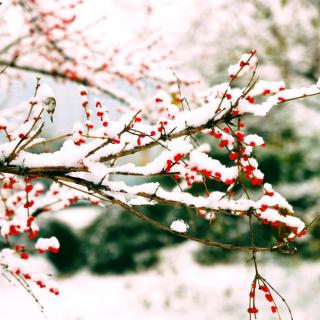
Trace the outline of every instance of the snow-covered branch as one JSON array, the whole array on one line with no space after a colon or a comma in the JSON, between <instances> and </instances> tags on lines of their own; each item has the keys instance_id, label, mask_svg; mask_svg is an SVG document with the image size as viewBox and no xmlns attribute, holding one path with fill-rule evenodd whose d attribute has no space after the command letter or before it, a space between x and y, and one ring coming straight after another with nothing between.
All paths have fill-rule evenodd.
<instances>
[{"instance_id":1,"label":"snow-covered branch","mask_svg":"<svg viewBox=\"0 0 320 320\"><path fill-rule=\"evenodd\" d=\"M31 239L37 238L39 230L37 219L42 212L54 211L67 207L81 200L104 207L110 204L119 206L141 219L160 229L203 244L233 250L250 251L254 258L257 252L278 251L292 254L294 250L290 244L295 238L303 236L307 231L303 221L295 215L291 205L265 181L254 153L255 149L266 147L263 138L253 133L246 132L244 120L250 115L265 116L273 107L280 108L285 102L320 94L319 83L307 88L287 89L283 82L258 81L255 77L257 60L254 49L228 69L230 81L213 87L197 98L197 102L185 111L181 100L162 91L154 100L154 107L164 110L155 121L142 114L141 110L128 111L118 119L110 119L107 107L97 98L93 107L89 101L87 89L81 85L79 97L85 116L85 123L75 123L71 131L62 136L49 139L42 137L42 130L45 125L44 115L46 111L54 122L56 103L54 93L49 86L40 81L37 85L34 96L26 103L27 109L24 121L17 123L8 116L0 118L0 128L3 133L3 141L0 146L1 202L1 214L0 219L1 235L9 245L1 251L0 263L9 273L38 284L41 288L46 287L56 295L60 292L49 280L28 268L29 254L35 251L42 253L49 251L58 253L60 244L53 234L49 239L38 238L36 243L22 242L24 233ZM186 207L195 211L198 219L207 219L209 224L212 216L227 214L248 220L250 225L248 232L252 232L252 221L270 225L274 228L286 228L287 233L270 248L257 246L254 242L245 246L202 239L190 231L186 222L178 220L167 226L144 215L138 207L158 204ZM210 151L211 146L224 150L226 155L224 162L217 160ZM131 185L118 177L139 176L146 179L143 183ZM137 165L136 159L144 155L147 149L153 159L143 165ZM239 88L235 86L239 77L249 73L249 79L245 87ZM42 146L50 147L62 138L63 143L59 149L53 152L43 151ZM164 186L163 179L173 179L176 186L170 189ZM53 183L47 191L42 183L42 179L48 179ZM149 182L147 177L160 178L157 182ZM221 186L217 192L213 182ZM194 185L201 185L200 191Z\"/></svg>"}]
</instances>

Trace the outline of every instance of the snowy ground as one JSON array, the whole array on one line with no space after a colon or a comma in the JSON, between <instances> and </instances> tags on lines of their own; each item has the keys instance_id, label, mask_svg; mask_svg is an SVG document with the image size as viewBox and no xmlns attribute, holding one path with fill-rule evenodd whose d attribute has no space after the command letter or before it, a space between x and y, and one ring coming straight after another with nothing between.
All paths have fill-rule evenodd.
<instances>
[{"instance_id":1,"label":"snowy ground","mask_svg":"<svg viewBox=\"0 0 320 320\"><path fill-rule=\"evenodd\" d=\"M60 296L56 297L39 290L35 291L45 308L45 316L51 320L104 320L108 319L127 320L145 319L150 320L204 320L209 319L230 320L247 319L246 312L249 288L253 273L251 267L239 263L228 265L218 265L211 267L202 267L192 261L190 253L194 250L196 244L189 243L170 249L166 249L163 253L163 262L155 269L148 272L123 276L93 276L86 272L82 272L70 278L59 280L61 292ZM285 266L268 262L261 267L262 272L285 297L292 308L295 320L319 319L320 267L320 262L295 264L294 266ZM45 318L31 298L21 287L15 288L3 279L0 282L0 301L1 319L10 320L40 320ZM269 320L275 319L267 310L261 319ZM283 313L283 320L289 319L289 314ZM264 303L261 296L261 309Z\"/></svg>"}]
</instances>

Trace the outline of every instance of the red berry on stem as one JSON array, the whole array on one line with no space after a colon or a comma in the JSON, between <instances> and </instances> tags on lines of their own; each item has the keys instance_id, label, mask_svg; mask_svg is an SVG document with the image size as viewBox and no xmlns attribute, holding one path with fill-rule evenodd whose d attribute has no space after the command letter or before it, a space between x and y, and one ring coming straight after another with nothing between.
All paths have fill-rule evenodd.
<instances>
[{"instance_id":1,"label":"red berry on stem","mask_svg":"<svg viewBox=\"0 0 320 320\"><path fill-rule=\"evenodd\" d=\"M23 253L22 251L20 255L21 259L27 260L29 257L28 255L24 250Z\"/></svg>"},{"instance_id":2,"label":"red berry on stem","mask_svg":"<svg viewBox=\"0 0 320 320\"><path fill-rule=\"evenodd\" d=\"M270 295L269 293L265 295L265 298L270 302L274 301L273 300L272 295L271 297L271 293Z\"/></svg>"},{"instance_id":3,"label":"red berry on stem","mask_svg":"<svg viewBox=\"0 0 320 320\"><path fill-rule=\"evenodd\" d=\"M33 189L33 185L27 185L25 188L25 192L28 193L30 193Z\"/></svg>"}]
</instances>

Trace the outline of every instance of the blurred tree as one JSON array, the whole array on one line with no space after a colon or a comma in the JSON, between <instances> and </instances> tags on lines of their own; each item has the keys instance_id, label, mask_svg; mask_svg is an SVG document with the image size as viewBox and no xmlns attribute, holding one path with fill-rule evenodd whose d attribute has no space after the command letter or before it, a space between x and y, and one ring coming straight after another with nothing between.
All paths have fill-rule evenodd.
<instances>
[{"instance_id":1,"label":"blurred tree","mask_svg":"<svg viewBox=\"0 0 320 320\"><path fill-rule=\"evenodd\" d=\"M41 237L48 237L53 234L60 238L59 239L61 244L59 254L49 253L47 255L49 260L56 268L58 272L63 274L68 273L73 273L77 271L86 265L86 261L84 251L85 244L72 228L62 222L55 220L51 220L45 223L47 224L42 228Z\"/></svg>"},{"instance_id":2,"label":"blurred tree","mask_svg":"<svg viewBox=\"0 0 320 320\"><path fill-rule=\"evenodd\" d=\"M93 272L100 273L119 273L136 271L140 271L150 267L157 263L159 258L157 253L160 248L183 241L176 236L164 233L156 228L151 228L145 223L125 212L109 208L90 226L85 231L82 239L86 245L86 253L88 266ZM160 207L156 209L152 208L144 210L149 212L154 211L153 216L157 215L157 218L161 221L174 219L178 215L166 207Z\"/></svg>"}]
</instances>

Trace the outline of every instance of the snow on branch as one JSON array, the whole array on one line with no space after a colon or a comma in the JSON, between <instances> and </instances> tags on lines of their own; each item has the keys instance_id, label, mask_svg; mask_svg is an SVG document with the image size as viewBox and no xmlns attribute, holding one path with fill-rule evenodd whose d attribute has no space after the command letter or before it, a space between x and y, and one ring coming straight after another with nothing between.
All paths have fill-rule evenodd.
<instances>
[{"instance_id":1,"label":"snow on branch","mask_svg":"<svg viewBox=\"0 0 320 320\"><path fill-rule=\"evenodd\" d=\"M1 235L8 244L1 252L0 263L6 271L24 280L32 281L55 294L60 293L51 280L39 275L28 267L29 254L35 251L41 254L47 251L58 253L59 241L53 236L47 239L38 238L39 228L36 220L43 212L54 211L67 207L81 200L104 207L113 204L120 206L141 219L165 231L211 246L252 252L254 259L257 252L274 251L292 253L291 241L306 234L306 227L303 221L295 215L291 205L265 181L254 153L255 149L267 147L263 138L253 133L246 132L244 120L250 115L264 116L273 108L282 108L284 102L320 94L319 84L307 88L287 89L282 82L257 81L255 76L257 60L254 50L242 57L238 63L229 68L230 81L212 88L186 109L181 101L162 93L153 102L153 109L160 108L165 112L160 112L156 121L143 114L143 110L129 110L117 119L109 118L109 108L98 99L91 105L86 87L81 86L79 92L79 105L85 113L85 122L73 125L65 135L49 139L42 136L45 112L54 117L56 105L54 94L50 87L39 80L34 95L27 104L27 111L21 123L11 123L10 111L0 119L0 128L3 134L3 141L0 145L0 158L1 208L0 221ZM168 227L142 214L139 210L139 206L158 204L187 207L195 211L198 219L209 218L215 215L233 215L250 222L250 232L253 222L270 225L274 228L287 228L289 233L269 248L259 247L252 243L242 247L235 244L220 243L195 237L185 221L176 220ZM140 176L145 179L144 183L129 185L120 179L124 176ZM235 83L240 76L244 76L245 72L251 72L251 77L244 88L235 87ZM209 150L213 145L226 153L225 161L217 160ZM42 146L48 148L59 139L63 141L62 146L54 152L43 151ZM136 161L145 154L147 149L153 157L143 165L138 165ZM163 185L164 179L173 180L177 186L170 189ZM23 234L32 239L38 239L34 244L23 243ZM48 190L43 184L43 178L53 182ZM150 183L147 178L152 176L159 181ZM195 191L194 185L201 185L201 193ZM212 185L220 185L219 192ZM255 309L251 307L250 312L255 313Z\"/></svg>"}]
</instances>

